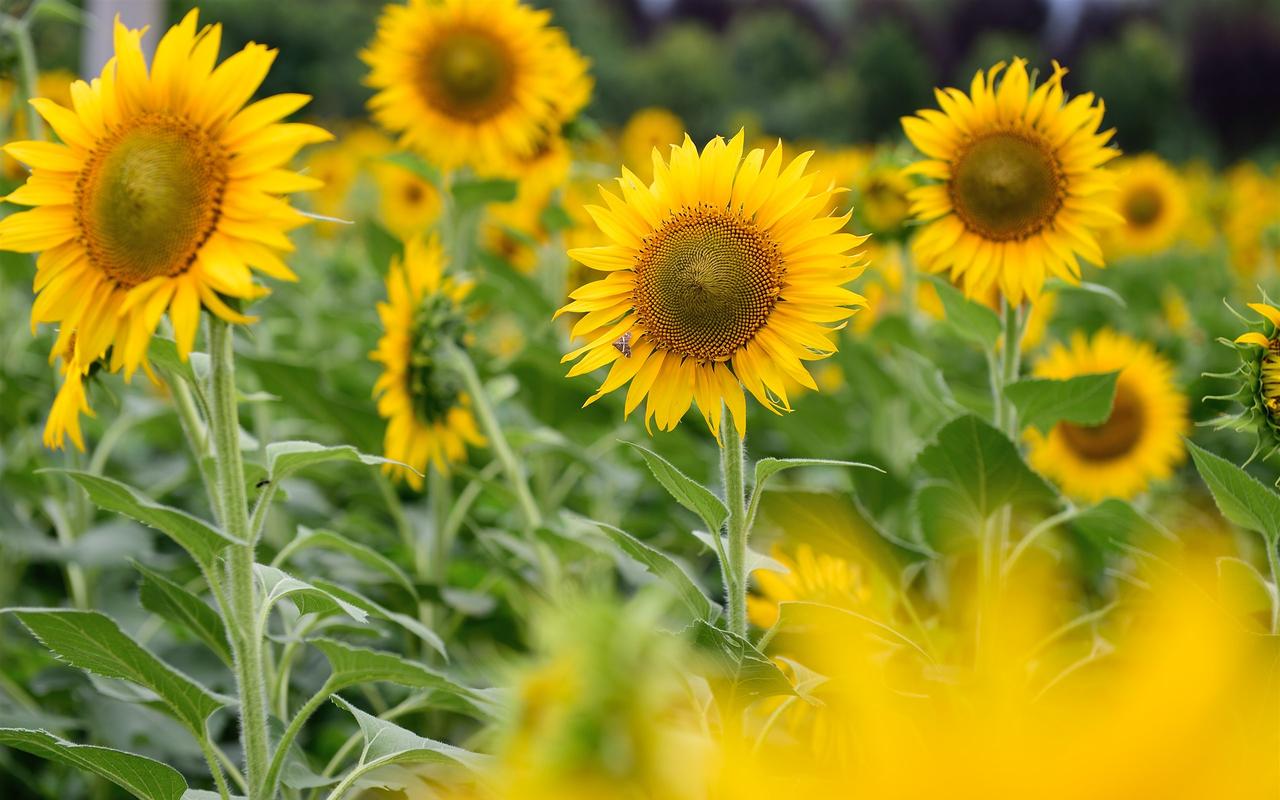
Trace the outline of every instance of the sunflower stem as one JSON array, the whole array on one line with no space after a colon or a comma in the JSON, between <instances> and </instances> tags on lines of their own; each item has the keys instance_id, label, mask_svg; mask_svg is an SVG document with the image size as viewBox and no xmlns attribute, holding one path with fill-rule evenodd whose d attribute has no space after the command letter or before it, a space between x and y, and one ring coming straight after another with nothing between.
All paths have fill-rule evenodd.
<instances>
[{"instance_id":1,"label":"sunflower stem","mask_svg":"<svg viewBox=\"0 0 1280 800\"><path fill-rule=\"evenodd\" d=\"M244 754L249 800L264 798L271 789L263 783L270 760L266 687L267 677L263 657L263 642L257 631L258 604L254 574L255 542L249 524L247 497L240 441L232 330L229 323L210 315L210 352L212 364L210 425L214 446L219 505L224 529L237 543L230 546L227 562L228 595L224 614L230 627L240 708L241 738Z\"/></svg>"},{"instance_id":2,"label":"sunflower stem","mask_svg":"<svg viewBox=\"0 0 1280 800\"><path fill-rule=\"evenodd\" d=\"M744 467L745 453L743 437L738 430L732 414L722 408L722 429L721 466L726 502L729 513L727 523L728 545L726 572L727 578L726 584L729 630L745 638L747 632L746 605L747 580L746 557L749 530L747 515Z\"/></svg>"}]
</instances>

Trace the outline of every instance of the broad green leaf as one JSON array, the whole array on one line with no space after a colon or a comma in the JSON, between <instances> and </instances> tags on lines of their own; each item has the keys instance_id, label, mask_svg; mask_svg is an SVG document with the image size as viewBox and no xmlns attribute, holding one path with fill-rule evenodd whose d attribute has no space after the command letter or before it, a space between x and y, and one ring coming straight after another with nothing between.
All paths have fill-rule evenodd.
<instances>
[{"instance_id":1,"label":"broad green leaf","mask_svg":"<svg viewBox=\"0 0 1280 800\"><path fill-rule=\"evenodd\" d=\"M1188 441L1187 445L1199 474L1208 486L1221 513L1232 523L1261 534L1270 548L1280 545L1280 496L1234 464Z\"/></svg>"},{"instance_id":2,"label":"broad green leaf","mask_svg":"<svg viewBox=\"0 0 1280 800\"><path fill-rule=\"evenodd\" d=\"M361 759L329 796L330 800L341 800L357 781L379 768L399 764L441 764L459 766L477 773L485 769L490 761L489 757L448 744L419 736L391 722L380 719L357 708L335 694L332 701L353 716L359 725L365 744Z\"/></svg>"},{"instance_id":3,"label":"broad green leaf","mask_svg":"<svg viewBox=\"0 0 1280 800\"><path fill-rule=\"evenodd\" d=\"M935 442L923 449L917 463L928 474L958 488L979 517L986 518L1006 504L1052 502L1055 494L1045 481L1026 465L1013 443L1002 433L976 416L966 415L950 422L939 431Z\"/></svg>"},{"instance_id":4,"label":"broad green leaf","mask_svg":"<svg viewBox=\"0 0 1280 800\"><path fill-rule=\"evenodd\" d=\"M166 534L186 550L208 575L212 573L223 550L236 543L234 539L205 522L183 511L156 503L133 488L114 480L85 472L66 470L55 470L69 476L85 489L94 503L104 509L125 515Z\"/></svg>"},{"instance_id":5,"label":"broad green leaf","mask_svg":"<svg viewBox=\"0 0 1280 800\"><path fill-rule=\"evenodd\" d=\"M297 579L274 567L255 563L254 570L263 587L265 596L264 607L269 608L281 600L288 599L297 607L299 613L329 615L344 614L359 623L367 623L367 614L363 609L309 583Z\"/></svg>"},{"instance_id":6,"label":"broad green leaf","mask_svg":"<svg viewBox=\"0 0 1280 800\"><path fill-rule=\"evenodd\" d=\"M1047 434L1054 425L1061 421L1087 426L1099 425L1106 421L1111 412L1118 372L1079 375L1063 380L1033 378L1021 380L1005 387L1005 394L1017 407L1020 424L1036 428Z\"/></svg>"},{"instance_id":7,"label":"broad green leaf","mask_svg":"<svg viewBox=\"0 0 1280 800\"><path fill-rule=\"evenodd\" d=\"M692 626L694 644L710 656L712 667L717 677L730 681L733 685L736 693L752 698L796 694L790 682L778 666L743 637L716 627L703 620L696 620Z\"/></svg>"},{"instance_id":8,"label":"broad green leaf","mask_svg":"<svg viewBox=\"0 0 1280 800\"><path fill-rule=\"evenodd\" d=\"M999 316L989 308L966 298L963 293L940 276L931 278L944 308L947 323L955 332L985 349L993 349L1002 334L1003 327Z\"/></svg>"},{"instance_id":9,"label":"broad green leaf","mask_svg":"<svg viewBox=\"0 0 1280 800\"><path fill-rule=\"evenodd\" d=\"M415 618L386 608L367 597L355 591L326 580L315 578L312 582L316 587L345 602L363 610L370 615L392 622L418 637L447 659L445 644L438 635Z\"/></svg>"},{"instance_id":10,"label":"broad green leaf","mask_svg":"<svg viewBox=\"0 0 1280 800\"><path fill-rule=\"evenodd\" d=\"M405 169L433 185L438 187L440 183L440 173L436 168L420 156L415 153L405 151L393 153L384 157L384 161Z\"/></svg>"},{"instance_id":11,"label":"broad green leaf","mask_svg":"<svg viewBox=\"0 0 1280 800\"><path fill-rule=\"evenodd\" d=\"M209 375L209 362L207 353L195 352L190 353L187 360L182 359L173 340L158 336L153 336L148 346L147 359L155 366L192 384L197 384L199 378L203 378Z\"/></svg>"},{"instance_id":12,"label":"broad green leaf","mask_svg":"<svg viewBox=\"0 0 1280 800\"><path fill-rule=\"evenodd\" d=\"M595 526L605 534L631 558L643 565L649 572L670 586L695 616L703 620L714 619L718 612L717 607L703 592L689 574L676 562L667 555L643 542L623 530L602 522L592 521Z\"/></svg>"},{"instance_id":13,"label":"broad green leaf","mask_svg":"<svg viewBox=\"0 0 1280 800\"><path fill-rule=\"evenodd\" d=\"M356 647L333 639L317 638L310 641L328 660L332 673L327 683L333 693L362 683L387 682L414 688L430 690L444 697L460 701L470 710L492 718L497 712L491 698L484 693L461 684L442 673L391 653ZM439 703L438 707L458 707Z\"/></svg>"},{"instance_id":14,"label":"broad green leaf","mask_svg":"<svg viewBox=\"0 0 1280 800\"><path fill-rule=\"evenodd\" d=\"M1077 292L1093 294L1106 299L1114 303L1121 309L1127 308L1127 304L1123 297L1114 290L1100 284L1089 282L1081 282L1077 283L1069 282L1057 277L1051 277L1045 283L1044 288L1049 291L1058 292Z\"/></svg>"},{"instance_id":15,"label":"broad green leaf","mask_svg":"<svg viewBox=\"0 0 1280 800\"><path fill-rule=\"evenodd\" d=\"M782 471L796 467L825 466L863 468L884 473L882 468L870 464L842 460L790 458L786 459L770 458L763 458L756 462L754 471L755 491L760 491L761 486L772 476Z\"/></svg>"},{"instance_id":16,"label":"broad green leaf","mask_svg":"<svg viewBox=\"0 0 1280 800\"><path fill-rule=\"evenodd\" d=\"M336 446L326 446L307 441L285 441L269 444L266 449L267 472L271 481L278 482L304 468L318 464L334 461L354 461L369 465L379 465L389 463L397 463L379 456L367 455L348 445Z\"/></svg>"},{"instance_id":17,"label":"broad green leaf","mask_svg":"<svg viewBox=\"0 0 1280 800\"><path fill-rule=\"evenodd\" d=\"M388 271L392 260L402 257L403 251L403 246L399 239L376 221L371 219L364 219L359 222L367 257L372 267L380 274L385 275Z\"/></svg>"},{"instance_id":18,"label":"broad green leaf","mask_svg":"<svg viewBox=\"0 0 1280 800\"><path fill-rule=\"evenodd\" d=\"M724 503L709 490L682 472L663 457L643 446L630 442L623 442L640 452L653 475L678 503L698 515L710 531L720 531L728 516L728 511Z\"/></svg>"},{"instance_id":19,"label":"broad green leaf","mask_svg":"<svg viewBox=\"0 0 1280 800\"><path fill-rule=\"evenodd\" d=\"M232 666L233 659L225 626L219 613L200 598L172 580L142 564L134 561L134 567L144 576L140 588L140 601L144 608L173 623L183 627L203 641L225 665Z\"/></svg>"},{"instance_id":20,"label":"broad green leaf","mask_svg":"<svg viewBox=\"0 0 1280 800\"><path fill-rule=\"evenodd\" d=\"M550 233L571 228L574 223L572 218L561 204L553 202L546 206L539 216L540 224L544 230Z\"/></svg>"},{"instance_id":21,"label":"broad green leaf","mask_svg":"<svg viewBox=\"0 0 1280 800\"><path fill-rule=\"evenodd\" d=\"M790 573L790 569L777 560L748 546L746 552L745 567L748 575L758 570L770 571L785 575ZM712 535L704 531L696 530L691 533L709 549L717 553L717 544ZM728 548L728 535L721 535L719 545L726 553Z\"/></svg>"},{"instance_id":22,"label":"broad green leaf","mask_svg":"<svg viewBox=\"0 0 1280 800\"><path fill-rule=\"evenodd\" d=\"M99 776L117 785L140 800L181 800L188 788L185 780L178 771L167 765L146 757L109 748L72 743L43 730L4 728L0 730L0 745L4 745Z\"/></svg>"},{"instance_id":23,"label":"broad green leaf","mask_svg":"<svg viewBox=\"0 0 1280 800\"><path fill-rule=\"evenodd\" d=\"M477 179L471 180L459 181L453 185L452 192L455 202L460 210L471 210L490 203L501 203L510 202L517 197L517 184L513 181L505 179Z\"/></svg>"},{"instance_id":24,"label":"broad green leaf","mask_svg":"<svg viewBox=\"0 0 1280 800\"><path fill-rule=\"evenodd\" d=\"M353 558L366 566L382 573L407 591L411 597L417 598L417 591L411 579L394 561L369 546L328 530L311 530L300 527L300 533L285 546L273 561L273 566L285 563L288 558L300 551L313 548L325 549L343 553Z\"/></svg>"},{"instance_id":25,"label":"broad green leaf","mask_svg":"<svg viewBox=\"0 0 1280 800\"><path fill-rule=\"evenodd\" d=\"M1116 551L1126 545L1131 545L1145 538L1166 533L1157 523L1125 501L1111 497L1094 506L1081 510L1067 521L1071 529L1081 536L1092 546L1101 551Z\"/></svg>"},{"instance_id":26,"label":"broad green leaf","mask_svg":"<svg viewBox=\"0 0 1280 800\"><path fill-rule=\"evenodd\" d=\"M159 659L122 631L114 620L98 612L60 609L16 608L5 610L15 615L32 634L61 660L74 667L105 677L131 682L152 691L176 718L188 727L197 738L205 737L205 723L209 716L225 705L223 700Z\"/></svg>"},{"instance_id":27,"label":"broad green leaf","mask_svg":"<svg viewBox=\"0 0 1280 800\"><path fill-rule=\"evenodd\" d=\"M918 522L921 538L934 551L947 554L958 553L968 548L967 542L977 535L983 522L973 514L961 490L949 483L933 481L919 486L911 501L914 519Z\"/></svg>"}]
</instances>

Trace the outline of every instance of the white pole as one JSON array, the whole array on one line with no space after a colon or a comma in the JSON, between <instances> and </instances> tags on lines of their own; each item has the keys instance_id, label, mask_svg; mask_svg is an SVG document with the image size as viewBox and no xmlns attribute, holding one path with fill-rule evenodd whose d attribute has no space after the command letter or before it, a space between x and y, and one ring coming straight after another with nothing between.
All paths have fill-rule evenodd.
<instances>
[{"instance_id":1,"label":"white pole","mask_svg":"<svg viewBox=\"0 0 1280 800\"><path fill-rule=\"evenodd\" d=\"M149 56L161 31L164 21L163 0L87 0L85 7L86 16L81 49L81 74L87 78L95 77L113 54L113 21L117 15L130 28L150 27L143 39L144 52Z\"/></svg>"}]
</instances>

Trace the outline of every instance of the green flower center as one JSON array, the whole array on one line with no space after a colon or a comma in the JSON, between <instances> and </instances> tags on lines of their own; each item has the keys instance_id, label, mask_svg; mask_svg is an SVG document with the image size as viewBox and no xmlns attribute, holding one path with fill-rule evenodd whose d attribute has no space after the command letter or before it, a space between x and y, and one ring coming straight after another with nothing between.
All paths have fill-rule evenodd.
<instances>
[{"instance_id":1,"label":"green flower center","mask_svg":"<svg viewBox=\"0 0 1280 800\"><path fill-rule=\"evenodd\" d=\"M428 102L450 116L470 122L477 122L491 117L510 104L513 98L514 66L510 55L504 44L487 32L473 29L458 29L446 33L424 52L421 73L421 88Z\"/></svg>"},{"instance_id":2,"label":"green flower center","mask_svg":"<svg viewBox=\"0 0 1280 800\"><path fill-rule=\"evenodd\" d=\"M1160 218L1163 207L1163 198L1160 192L1153 187L1145 186L1128 193L1123 206L1123 214L1130 225L1139 228L1147 228Z\"/></svg>"},{"instance_id":3,"label":"green flower center","mask_svg":"<svg viewBox=\"0 0 1280 800\"><path fill-rule=\"evenodd\" d=\"M764 326L778 298L785 270L778 246L751 222L721 209L699 206L678 211L644 241L635 270L634 303L638 319L654 346L703 362L727 360Z\"/></svg>"},{"instance_id":4,"label":"green flower center","mask_svg":"<svg viewBox=\"0 0 1280 800\"><path fill-rule=\"evenodd\" d=\"M415 315L411 332L413 347L407 372L408 386L415 414L422 423L429 425L443 421L450 410L459 405L463 387L462 379L442 361L447 345L462 347L465 334L465 321L458 309L445 295L432 295L425 299Z\"/></svg>"},{"instance_id":5,"label":"green flower center","mask_svg":"<svg viewBox=\"0 0 1280 800\"><path fill-rule=\"evenodd\" d=\"M1129 454L1142 438L1145 425L1145 416L1140 397L1122 381L1117 383L1115 396L1111 414L1105 422L1096 426L1082 426L1069 423L1060 423L1059 427L1067 447L1085 461L1104 462L1123 457Z\"/></svg>"},{"instance_id":6,"label":"green flower center","mask_svg":"<svg viewBox=\"0 0 1280 800\"><path fill-rule=\"evenodd\" d=\"M1047 144L1018 133L993 133L973 141L956 160L948 187L951 200L957 215L970 230L987 239L997 241L1022 239L1035 234L1052 221L1062 203L1062 173Z\"/></svg>"},{"instance_id":7,"label":"green flower center","mask_svg":"<svg viewBox=\"0 0 1280 800\"><path fill-rule=\"evenodd\" d=\"M217 225L228 177L227 155L203 130L167 115L154 114L143 117L138 123L108 139L91 154L76 183L75 217L91 261L115 282L130 288L155 277L178 275L188 269Z\"/></svg>"}]
</instances>

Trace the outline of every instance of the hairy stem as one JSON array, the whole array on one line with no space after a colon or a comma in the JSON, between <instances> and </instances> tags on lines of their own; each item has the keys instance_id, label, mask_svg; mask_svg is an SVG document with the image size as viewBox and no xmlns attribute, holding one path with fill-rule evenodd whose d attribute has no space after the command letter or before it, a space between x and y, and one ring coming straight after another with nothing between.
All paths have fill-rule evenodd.
<instances>
[{"instance_id":1,"label":"hairy stem","mask_svg":"<svg viewBox=\"0 0 1280 800\"><path fill-rule=\"evenodd\" d=\"M743 438L737 429L733 415L722 408L722 433L721 466L726 503L729 513L727 524L728 543L726 572L729 579L726 586L729 630L745 638L747 631L746 608L747 581L746 566L747 541L749 534L746 505L744 468L745 454Z\"/></svg>"}]
</instances>

